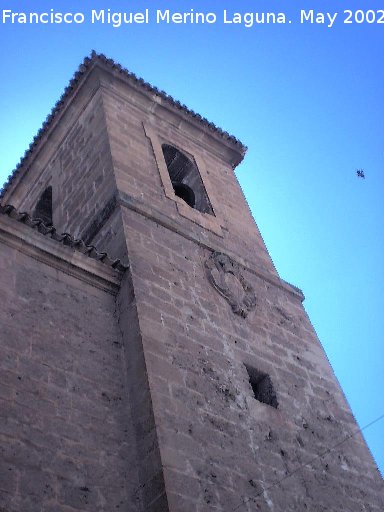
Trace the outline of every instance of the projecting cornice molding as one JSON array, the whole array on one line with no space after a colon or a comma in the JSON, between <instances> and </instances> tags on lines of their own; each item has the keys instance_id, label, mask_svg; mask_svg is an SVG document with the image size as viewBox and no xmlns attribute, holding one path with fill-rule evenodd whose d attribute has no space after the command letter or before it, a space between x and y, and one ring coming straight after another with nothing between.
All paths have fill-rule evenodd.
<instances>
[{"instance_id":1,"label":"projecting cornice molding","mask_svg":"<svg viewBox=\"0 0 384 512\"><path fill-rule=\"evenodd\" d=\"M33 219L26 213L19 213L12 205L0 206L0 241L16 249L68 274L72 275L108 292L114 293L118 291L123 273L128 267L122 263L119 259L113 260L104 252L100 252L93 246L85 244L82 240L76 239L66 233L59 235L53 227L48 227L39 219Z\"/></svg>"}]
</instances>

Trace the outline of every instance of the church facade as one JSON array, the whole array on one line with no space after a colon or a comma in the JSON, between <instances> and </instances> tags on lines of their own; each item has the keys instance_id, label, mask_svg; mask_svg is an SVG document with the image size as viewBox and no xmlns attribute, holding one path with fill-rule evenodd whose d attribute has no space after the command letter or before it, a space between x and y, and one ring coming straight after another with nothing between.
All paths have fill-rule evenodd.
<instances>
[{"instance_id":1,"label":"church facade","mask_svg":"<svg viewBox=\"0 0 384 512\"><path fill-rule=\"evenodd\" d=\"M384 509L383 482L302 304L303 292L279 278L233 172L247 150L240 141L100 54L85 59L1 193L0 211L0 355L0 408L3 418L0 429L0 512L203 512L210 511L233 512L379 512Z\"/></svg>"}]
</instances>

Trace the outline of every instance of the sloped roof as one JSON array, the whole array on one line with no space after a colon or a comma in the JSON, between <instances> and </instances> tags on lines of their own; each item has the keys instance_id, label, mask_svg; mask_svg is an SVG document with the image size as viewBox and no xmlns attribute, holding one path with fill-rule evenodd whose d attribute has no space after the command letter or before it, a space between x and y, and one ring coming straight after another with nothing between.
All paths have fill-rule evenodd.
<instances>
[{"instance_id":1,"label":"sloped roof","mask_svg":"<svg viewBox=\"0 0 384 512\"><path fill-rule=\"evenodd\" d=\"M0 205L0 214L6 215L11 218L26 225L44 235L49 237L58 242L66 246L69 246L91 258L99 261L117 270L123 272L129 267L122 263L120 259L111 259L106 252L100 252L92 245L87 245L82 239L76 239L67 233L58 234L54 227L45 225L41 219L32 218L27 212L19 212L11 205Z\"/></svg>"},{"instance_id":2,"label":"sloped roof","mask_svg":"<svg viewBox=\"0 0 384 512\"><path fill-rule=\"evenodd\" d=\"M220 128L175 99L171 96L148 83L117 63L112 59L108 58L104 55L92 51L91 55L85 58L65 89L62 95L55 105L13 172L8 177L8 179L0 190L0 198L3 197L9 185L13 182L16 177L24 168L27 160L32 154L42 138L47 132L56 117L63 109L68 99L81 80L94 66L99 65L114 72L118 72L121 76L132 84L140 87L146 91L159 97L173 108L177 109L196 121L197 121L203 126L235 146L243 157L247 148L235 137Z\"/></svg>"}]
</instances>

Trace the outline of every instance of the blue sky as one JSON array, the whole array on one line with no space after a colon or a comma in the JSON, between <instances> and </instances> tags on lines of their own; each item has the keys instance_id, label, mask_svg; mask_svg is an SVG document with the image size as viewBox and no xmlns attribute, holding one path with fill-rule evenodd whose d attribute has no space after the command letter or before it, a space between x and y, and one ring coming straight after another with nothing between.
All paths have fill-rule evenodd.
<instances>
[{"instance_id":1,"label":"blue sky","mask_svg":"<svg viewBox=\"0 0 384 512\"><path fill-rule=\"evenodd\" d=\"M29 144L81 61L92 49L104 53L236 136L249 147L245 160L237 170L237 175L274 262L282 278L302 288L306 297L305 306L360 426L364 426L384 414L383 271L384 113L384 23L343 23L345 9L373 11L378 21L384 7L381 1L276 0L256 1L239 0L119 1L2 1L1 8L15 11L77 11L86 13L86 22L81 25L34 25L0 24L1 79L0 84L0 181L4 182ZM92 8L131 11L165 9L217 13L218 21L212 25L158 25L153 21L146 25L131 25L118 28L90 23L88 14ZM234 11L243 12L284 11L292 22L284 25L258 25L251 28L221 23L224 8L230 17ZM384 419L363 431L380 469L384 473ZM339 13L333 26L299 23L300 9ZM364 168L366 180L356 178L356 168Z\"/></svg>"}]
</instances>

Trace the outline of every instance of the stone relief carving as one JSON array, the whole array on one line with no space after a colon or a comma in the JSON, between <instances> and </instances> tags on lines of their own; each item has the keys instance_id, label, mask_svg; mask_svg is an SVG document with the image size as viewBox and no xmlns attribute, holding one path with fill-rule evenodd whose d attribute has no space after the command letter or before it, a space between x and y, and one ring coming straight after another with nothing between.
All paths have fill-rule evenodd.
<instances>
[{"instance_id":1,"label":"stone relief carving","mask_svg":"<svg viewBox=\"0 0 384 512\"><path fill-rule=\"evenodd\" d=\"M242 270L240 265L234 261L228 256L219 252L213 252L211 256L206 260L205 264L209 281L219 294L223 296L229 303L234 313L246 319L249 312L255 308L257 299L254 291L252 287L246 280L243 275Z\"/></svg>"}]
</instances>

